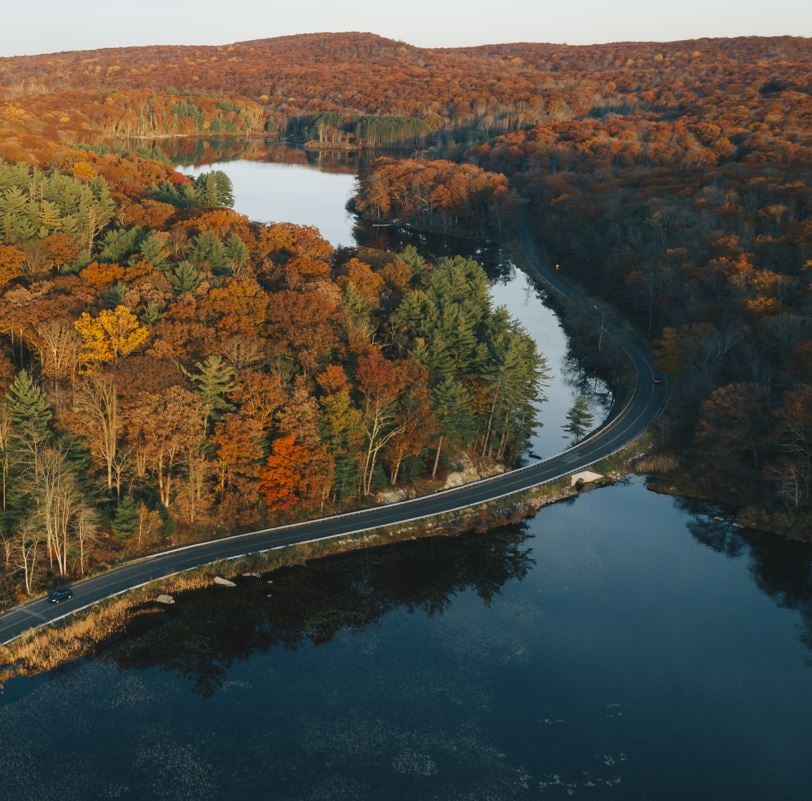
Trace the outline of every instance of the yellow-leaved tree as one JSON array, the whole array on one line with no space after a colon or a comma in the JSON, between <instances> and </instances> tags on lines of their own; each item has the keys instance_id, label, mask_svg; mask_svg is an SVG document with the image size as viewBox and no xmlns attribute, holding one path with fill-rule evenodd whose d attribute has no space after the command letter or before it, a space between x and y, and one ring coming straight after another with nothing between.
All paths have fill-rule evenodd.
<instances>
[{"instance_id":1,"label":"yellow-leaved tree","mask_svg":"<svg viewBox=\"0 0 812 801\"><path fill-rule=\"evenodd\" d=\"M149 329L140 323L131 310L125 306L119 305L113 310L102 310L95 318L86 312L73 324L81 337L80 362L84 371L91 371L101 363L114 362L120 357L125 356L142 346L149 337Z\"/></svg>"}]
</instances>

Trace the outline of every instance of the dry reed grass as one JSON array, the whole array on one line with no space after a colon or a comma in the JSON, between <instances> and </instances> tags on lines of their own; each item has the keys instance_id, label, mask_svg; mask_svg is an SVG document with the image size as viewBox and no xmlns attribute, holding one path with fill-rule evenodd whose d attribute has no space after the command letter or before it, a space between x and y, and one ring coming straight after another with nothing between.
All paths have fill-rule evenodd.
<instances>
[{"instance_id":1,"label":"dry reed grass","mask_svg":"<svg viewBox=\"0 0 812 801\"><path fill-rule=\"evenodd\" d=\"M675 456L668 454L654 454L641 457L634 462L634 472L639 473L666 474L677 470L679 466L679 462Z\"/></svg>"}]
</instances>

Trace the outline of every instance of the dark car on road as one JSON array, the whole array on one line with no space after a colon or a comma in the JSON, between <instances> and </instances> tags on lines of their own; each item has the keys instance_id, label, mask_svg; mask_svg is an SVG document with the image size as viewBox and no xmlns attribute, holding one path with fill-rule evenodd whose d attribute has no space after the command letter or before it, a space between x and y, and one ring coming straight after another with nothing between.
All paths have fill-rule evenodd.
<instances>
[{"instance_id":1,"label":"dark car on road","mask_svg":"<svg viewBox=\"0 0 812 801\"><path fill-rule=\"evenodd\" d=\"M49 593L48 600L51 604L58 604L69 599L73 598L73 591L68 588L57 588Z\"/></svg>"}]
</instances>

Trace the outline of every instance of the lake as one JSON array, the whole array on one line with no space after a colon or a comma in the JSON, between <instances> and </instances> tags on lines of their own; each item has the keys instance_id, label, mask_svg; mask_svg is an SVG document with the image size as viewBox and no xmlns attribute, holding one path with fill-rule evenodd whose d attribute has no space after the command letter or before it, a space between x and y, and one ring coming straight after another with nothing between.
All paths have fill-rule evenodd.
<instances>
[{"instance_id":1,"label":"lake","mask_svg":"<svg viewBox=\"0 0 812 801\"><path fill-rule=\"evenodd\" d=\"M167 612L136 617L129 632L105 645L97 654L39 677L10 681L0 695L0 798L18 801L118 799L191 799L498 801L517 799L601 799L807 801L812 781L812 547L734 528L720 508L655 494L638 477L544 509L531 520L484 534L413 542L323 560L258 578L240 577L236 589L211 588L183 594ZM350 230L340 212L353 184L352 175L252 161L221 164L233 176L240 209L260 218L319 224L335 243ZM545 425L537 447L561 449L560 414L582 377L566 365L566 336L536 290L500 258L493 293L532 330L557 377L540 412ZM294 199L294 185L306 183L323 196L333 193L331 205ZM336 210L333 229L318 217L324 208Z\"/></svg>"}]
</instances>

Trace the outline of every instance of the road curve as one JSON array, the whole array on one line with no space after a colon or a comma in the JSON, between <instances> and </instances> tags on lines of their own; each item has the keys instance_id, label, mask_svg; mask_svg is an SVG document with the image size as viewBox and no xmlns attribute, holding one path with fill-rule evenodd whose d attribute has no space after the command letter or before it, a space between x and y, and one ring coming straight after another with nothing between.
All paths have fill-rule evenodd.
<instances>
[{"instance_id":1,"label":"road curve","mask_svg":"<svg viewBox=\"0 0 812 801\"><path fill-rule=\"evenodd\" d=\"M552 457L506 473L452 489L392 504L275 528L256 531L183 547L126 563L73 585L74 598L54 607L44 598L12 608L0 616L0 643L7 644L28 631L54 622L103 600L166 577L210 563L306 542L327 539L438 515L498 499L557 479L584 468L619 450L646 431L662 412L668 395L665 383L655 384L651 357L645 344L623 327L620 321L606 314L603 329L619 343L634 369L636 384L629 400L596 431L575 446ZM542 264L527 227L520 222L519 233L522 246L533 271L553 290L572 302L586 304L588 300L565 281L560 273Z\"/></svg>"}]
</instances>

